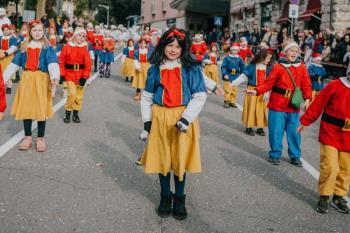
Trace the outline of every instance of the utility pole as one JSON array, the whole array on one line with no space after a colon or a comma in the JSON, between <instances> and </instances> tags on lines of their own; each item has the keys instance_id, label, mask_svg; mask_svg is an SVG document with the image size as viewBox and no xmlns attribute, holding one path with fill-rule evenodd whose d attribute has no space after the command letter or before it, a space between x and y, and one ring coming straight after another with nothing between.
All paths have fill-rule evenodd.
<instances>
[{"instance_id":1,"label":"utility pole","mask_svg":"<svg viewBox=\"0 0 350 233\"><path fill-rule=\"evenodd\" d=\"M109 19L110 15L109 17L110 6L108 5L100 5L102 4L98 5L98 6L106 9L107 11L107 28L109 28Z\"/></svg>"}]
</instances>

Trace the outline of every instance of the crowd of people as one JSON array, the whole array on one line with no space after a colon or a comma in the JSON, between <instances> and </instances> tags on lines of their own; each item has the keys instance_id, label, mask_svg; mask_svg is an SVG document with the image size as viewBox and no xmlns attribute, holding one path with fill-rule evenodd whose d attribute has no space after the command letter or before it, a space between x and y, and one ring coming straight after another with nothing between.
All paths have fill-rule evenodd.
<instances>
[{"instance_id":1,"label":"crowd of people","mask_svg":"<svg viewBox=\"0 0 350 233\"><path fill-rule=\"evenodd\" d=\"M283 140L285 133L288 143L288 155L293 166L302 167L301 132L322 115L320 130L320 148L321 154L319 188L320 197L316 210L321 213L327 213L329 203L341 213L350 213L344 198L348 192L350 181L350 107L350 68L326 85L324 81L330 74L323 66L326 40L321 43L320 34L314 40L311 32L307 30L307 36L291 39L284 28L281 32L283 37L276 35L276 44L272 43L276 31L266 28L261 36L256 30L255 37L249 33L222 43L211 39L206 43L204 35L196 34L192 39L186 31L173 27L162 33L157 29L147 26L141 31L119 27L106 28L90 23L74 22L75 28L67 21L63 22L62 27L35 19L28 24L24 24L18 36L10 24L2 24L0 62L2 71L0 77L0 120L4 115L6 104L5 93L11 94L11 80L16 81L16 71L22 69L11 112L15 119L23 122L25 136L18 148L24 151L32 149L32 121L38 121L38 135L35 148L39 152L46 151L45 133L46 121L53 116L52 100L56 89L61 87L67 97L63 122L67 124L71 122L80 123L79 113L82 109L85 88L94 70L102 78L111 78L111 64L115 62L114 51L117 46L123 46L121 61L121 73L135 90L134 100L140 104L142 120L144 124L140 139L147 142L146 148L136 163L144 167L146 173L158 173L162 198L156 212L160 217L167 217L172 213L176 219L182 220L187 217L185 188L186 174L201 172L199 133L200 129L198 117L206 102L207 94L223 95L223 112L237 107L238 86L246 82L242 121L246 134L265 136L265 127L269 130L268 138L269 144L268 161L274 165L279 165L283 149ZM347 45L347 33L342 42L335 35L336 47ZM170 190L171 171L174 175L175 193ZM307 58L308 49L312 49L311 58ZM302 107L306 111L300 119L300 114Z\"/></svg>"}]
</instances>

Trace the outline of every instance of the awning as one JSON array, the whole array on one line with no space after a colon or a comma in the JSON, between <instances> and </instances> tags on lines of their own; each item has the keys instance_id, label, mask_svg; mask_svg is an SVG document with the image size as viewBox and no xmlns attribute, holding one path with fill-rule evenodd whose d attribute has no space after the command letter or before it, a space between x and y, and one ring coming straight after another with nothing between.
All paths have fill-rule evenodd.
<instances>
[{"instance_id":1,"label":"awning","mask_svg":"<svg viewBox=\"0 0 350 233\"><path fill-rule=\"evenodd\" d=\"M321 10L321 4L320 0L309 0L308 3L306 11L297 19L300 21L307 21L311 19L314 14L320 10Z\"/></svg>"},{"instance_id":2,"label":"awning","mask_svg":"<svg viewBox=\"0 0 350 233\"><path fill-rule=\"evenodd\" d=\"M196 0L173 0L170 4L171 7L175 9L188 11L198 13L213 15L220 15L225 16L230 13L229 12L230 6L230 1L228 0L200 0L202 1Z\"/></svg>"},{"instance_id":3,"label":"awning","mask_svg":"<svg viewBox=\"0 0 350 233\"><path fill-rule=\"evenodd\" d=\"M283 24L288 22L289 10L289 6L290 2L289 1L285 3L282 13L281 17L275 22L278 24Z\"/></svg>"}]
</instances>

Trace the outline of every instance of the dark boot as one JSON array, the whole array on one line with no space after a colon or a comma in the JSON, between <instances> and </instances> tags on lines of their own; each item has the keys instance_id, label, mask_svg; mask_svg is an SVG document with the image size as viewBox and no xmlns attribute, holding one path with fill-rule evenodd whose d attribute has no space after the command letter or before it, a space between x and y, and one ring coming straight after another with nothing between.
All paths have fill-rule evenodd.
<instances>
[{"instance_id":1,"label":"dark boot","mask_svg":"<svg viewBox=\"0 0 350 233\"><path fill-rule=\"evenodd\" d=\"M129 78L127 77L125 77L125 82L129 82Z\"/></svg>"},{"instance_id":2,"label":"dark boot","mask_svg":"<svg viewBox=\"0 0 350 233\"><path fill-rule=\"evenodd\" d=\"M71 118L71 111L66 111L65 114L65 118L63 119L64 123L70 123L71 121L70 116Z\"/></svg>"},{"instance_id":3,"label":"dark boot","mask_svg":"<svg viewBox=\"0 0 350 233\"><path fill-rule=\"evenodd\" d=\"M246 128L245 133L250 136L254 136L255 134L252 128Z\"/></svg>"},{"instance_id":4,"label":"dark boot","mask_svg":"<svg viewBox=\"0 0 350 233\"><path fill-rule=\"evenodd\" d=\"M134 78L135 77L131 77L130 82L132 83Z\"/></svg>"},{"instance_id":5,"label":"dark boot","mask_svg":"<svg viewBox=\"0 0 350 233\"><path fill-rule=\"evenodd\" d=\"M176 195L174 195L173 213L174 218L178 220L183 220L187 218L187 211L185 205L185 201L186 195L185 195L182 197L176 197Z\"/></svg>"},{"instance_id":6,"label":"dark boot","mask_svg":"<svg viewBox=\"0 0 350 233\"><path fill-rule=\"evenodd\" d=\"M237 108L237 107L236 103L229 103L229 107L236 108Z\"/></svg>"},{"instance_id":7,"label":"dark boot","mask_svg":"<svg viewBox=\"0 0 350 233\"><path fill-rule=\"evenodd\" d=\"M323 214L328 212L329 201L329 197L327 196L320 196L320 198L317 204L316 211L320 213L324 213Z\"/></svg>"},{"instance_id":8,"label":"dark boot","mask_svg":"<svg viewBox=\"0 0 350 233\"><path fill-rule=\"evenodd\" d=\"M266 134L263 129L264 128L258 128L256 132L259 136L266 136Z\"/></svg>"},{"instance_id":9,"label":"dark boot","mask_svg":"<svg viewBox=\"0 0 350 233\"><path fill-rule=\"evenodd\" d=\"M347 201L342 197L337 195L334 195L331 201L330 205L338 211L345 214L349 214L349 209L347 205Z\"/></svg>"},{"instance_id":10,"label":"dark boot","mask_svg":"<svg viewBox=\"0 0 350 233\"><path fill-rule=\"evenodd\" d=\"M6 94L11 94L12 93L12 89L10 88L6 88Z\"/></svg>"},{"instance_id":11,"label":"dark boot","mask_svg":"<svg viewBox=\"0 0 350 233\"><path fill-rule=\"evenodd\" d=\"M159 206L157 210L158 217L159 216L163 218L167 218L171 213L172 198L172 194L168 196L161 195L161 198Z\"/></svg>"},{"instance_id":12,"label":"dark boot","mask_svg":"<svg viewBox=\"0 0 350 233\"><path fill-rule=\"evenodd\" d=\"M110 78L111 72L111 65L110 64L106 64L106 67L105 78Z\"/></svg>"},{"instance_id":13,"label":"dark boot","mask_svg":"<svg viewBox=\"0 0 350 233\"><path fill-rule=\"evenodd\" d=\"M229 103L226 101L225 100L223 107L226 108L230 108Z\"/></svg>"},{"instance_id":14,"label":"dark boot","mask_svg":"<svg viewBox=\"0 0 350 233\"><path fill-rule=\"evenodd\" d=\"M77 110L73 110L73 117L72 118L73 122L77 123L81 123L81 121L79 117L78 112Z\"/></svg>"}]
</instances>

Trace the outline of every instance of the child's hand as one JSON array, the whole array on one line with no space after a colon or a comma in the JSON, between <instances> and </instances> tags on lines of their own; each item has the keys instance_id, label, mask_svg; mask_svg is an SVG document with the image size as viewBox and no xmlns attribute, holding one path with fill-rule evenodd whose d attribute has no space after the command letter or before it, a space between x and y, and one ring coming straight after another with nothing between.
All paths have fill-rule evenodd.
<instances>
[{"instance_id":1,"label":"child's hand","mask_svg":"<svg viewBox=\"0 0 350 233\"><path fill-rule=\"evenodd\" d=\"M224 79L228 80L229 78L229 76L228 75L224 75Z\"/></svg>"},{"instance_id":2,"label":"child's hand","mask_svg":"<svg viewBox=\"0 0 350 233\"><path fill-rule=\"evenodd\" d=\"M0 112L0 120L1 122L4 118L4 113L2 112Z\"/></svg>"},{"instance_id":3,"label":"child's hand","mask_svg":"<svg viewBox=\"0 0 350 233\"><path fill-rule=\"evenodd\" d=\"M307 100L305 100L304 106L304 110L305 112L310 105L310 101L308 98Z\"/></svg>"},{"instance_id":4,"label":"child's hand","mask_svg":"<svg viewBox=\"0 0 350 233\"><path fill-rule=\"evenodd\" d=\"M175 127L178 129L176 130L178 130L182 133L186 133L188 130L189 123L186 119L182 118L176 123Z\"/></svg>"},{"instance_id":5,"label":"child's hand","mask_svg":"<svg viewBox=\"0 0 350 233\"><path fill-rule=\"evenodd\" d=\"M220 96L222 96L224 92L222 87L218 86L216 90L215 91L215 95Z\"/></svg>"},{"instance_id":6,"label":"child's hand","mask_svg":"<svg viewBox=\"0 0 350 233\"><path fill-rule=\"evenodd\" d=\"M146 142L149 136L149 132L148 132L145 130L144 130L140 133L139 138L139 139L145 142L145 140Z\"/></svg>"},{"instance_id":7,"label":"child's hand","mask_svg":"<svg viewBox=\"0 0 350 233\"><path fill-rule=\"evenodd\" d=\"M300 125L297 129L298 134L299 133L302 133L304 131L305 127L306 126Z\"/></svg>"},{"instance_id":8,"label":"child's hand","mask_svg":"<svg viewBox=\"0 0 350 233\"><path fill-rule=\"evenodd\" d=\"M243 91L244 94L251 95L257 95L257 91L255 90L249 90L247 89Z\"/></svg>"}]
</instances>

